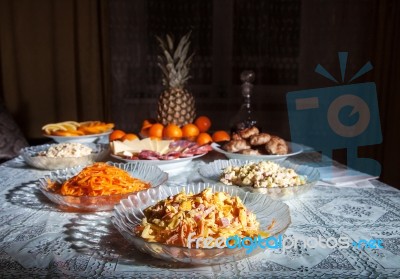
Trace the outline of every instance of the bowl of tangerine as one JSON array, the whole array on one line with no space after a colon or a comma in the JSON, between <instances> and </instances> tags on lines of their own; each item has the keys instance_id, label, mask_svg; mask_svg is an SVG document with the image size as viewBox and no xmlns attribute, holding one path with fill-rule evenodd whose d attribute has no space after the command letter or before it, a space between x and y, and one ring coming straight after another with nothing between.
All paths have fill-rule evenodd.
<instances>
[{"instance_id":1,"label":"bowl of tangerine","mask_svg":"<svg viewBox=\"0 0 400 279\"><path fill-rule=\"evenodd\" d=\"M164 125L153 119L145 119L142 124L141 130L138 134L134 133L129 133L123 130L115 129L109 136L110 142L117 140L122 141L129 140L133 140L141 138L150 138L156 140L186 140L195 142L199 145L211 144L213 142L222 142L230 140L230 134L224 130L217 130L210 133L210 130L212 123L209 117L205 116L199 116L191 123L180 126L171 123L171 124Z\"/></svg>"}]
</instances>

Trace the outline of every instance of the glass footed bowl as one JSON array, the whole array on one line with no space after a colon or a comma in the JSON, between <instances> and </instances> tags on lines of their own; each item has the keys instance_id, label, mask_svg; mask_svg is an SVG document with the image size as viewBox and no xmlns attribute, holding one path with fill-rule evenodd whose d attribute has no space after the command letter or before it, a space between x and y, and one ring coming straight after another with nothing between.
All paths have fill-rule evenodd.
<instances>
[{"instance_id":1,"label":"glass footed bowl","mask_svg":"<svg viewBox=\"0 0 400 279\"><path fill-rule=\"evenodd\" d=\"M133 193L96 196L70 196L62 195L49 189L48 190L49 181L61 183L74 176L80 172L85 166L75 166L77 167L68 168L51 172L50 174L38 180L37 185L40 190L48 199L57 204L65 211L83 211L87 212L94 211L111 211L120 200L128 197ZM158 167L139 163L121 163L107 162L107 164L117 167L126 171L132 176L150 183L152 189L157 187L168 180L168 174L159 169Z\"/></svg>"},{"instance_id":2,"label":"glass footed bowl","mask_svg":"<svg viewBox=\"0 0 400 279\"><path fill-rule=\"evenodd\" d=\"M313 188L313 187L320 178L319 171L315 168L305 165L300 165L292 163L286 160L281 162L273 161L283 167L293 169L298 174L304 177L306 181L306 184L298 186L264 188L246 187L236 185L232 185L247 191L268 195L273 199L284 200L295 198L305 193ZM247 160L231 159L229 160L215 160L214 162L201 166L198 171L203 180L207 182L218 183L224 184L220 180L223 169L229 166L242 166L246 164L258 162L263 160Z\"/></svg>"},{"instance_id":3,"label":"glass footed bowl","mask_svg":"<svg viewBox=\"0 0 400 279\"><path fill-rule=\"evenodd\" d=\"M108 156L109 150L109 144L103 144L85 143L84 145L90 147L93 151L90 155L78 157L61 157L53 158L55 157L37 156L39 152L47 151L48 149L57 144L47 144L36 146L32 146L21 149L20 153L22 157L27 164L31 166L39 169L50 170L54 170L68 168L76 166L81 165L81 166L104 160Z\"/></svg>"},{"instance_id":4,"label":"glass footed bowl","mask_svg":"<svg viewBox=\"0 0 400 279\"><path fill-rule=\"evenodd\" d=\"M147 253L156 258L174 262L185 263L191 265L211 265L224 263L239 260L250 257L266 250L257 248L249 253L243 248L192 248L163 244L155 242L148 242L142 238L137 236L133 232L134 228L141 223L144 216L143 210L148 207L170 196L176 195L182 191L195 194L207 188L211 188L213 192L225 192L231 195L240 197L246 207L256 215L257 219L260 223L260 229L269 232L271 236L282 234L287 229L291 222L289 207L281 201L272 200L267 196L243 191L240 188L218 184L200 183L193 183L185 186L174 187L170 187L162 185L156 189L151 188L131 195L126 199L121 200L119 204L115 206L111 221L120 233L138 250L142 252ZM273 220L277 223L269 230L266 229L271 225Z\"/></svg>"}]
</instances>

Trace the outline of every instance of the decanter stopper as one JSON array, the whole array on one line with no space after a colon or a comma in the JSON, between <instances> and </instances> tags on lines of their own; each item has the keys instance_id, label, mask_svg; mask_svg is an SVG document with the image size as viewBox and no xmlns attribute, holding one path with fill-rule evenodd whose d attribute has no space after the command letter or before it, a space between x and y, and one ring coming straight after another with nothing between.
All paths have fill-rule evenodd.
<instances>
[{"instance_id":1,"label":"decanter stopper","mask_svg":"<svg viewBox=\"0 0 400 279\"><path fill-rule=\"evenodd\" d=\"M242 89L242 94L245 99L245 101L249 100L252 92L253 86L252 82L254 81L255 77L255 73L252 71L243 71L240 76L241 80L243 83L241 87Z\"/></svg>"},{"instance_id":2,"label":"decanter stopper","mask_svg":"<svg viewBox=\"0 0 400 279\"><path fill-rule=\"evenodd\" d=\"M240 78L242 82L241 88L241 92L243 97L243 102L239 111L235 117L234 116L234 121L232 129L234 132L242 129L250 127L256 125L257 121L253 118L252 114L251 105L251 96L253 92L253 86L252 82L254 82L255 78L255 72L247 70L241 73Z\"/></svg>"}]
</instances>

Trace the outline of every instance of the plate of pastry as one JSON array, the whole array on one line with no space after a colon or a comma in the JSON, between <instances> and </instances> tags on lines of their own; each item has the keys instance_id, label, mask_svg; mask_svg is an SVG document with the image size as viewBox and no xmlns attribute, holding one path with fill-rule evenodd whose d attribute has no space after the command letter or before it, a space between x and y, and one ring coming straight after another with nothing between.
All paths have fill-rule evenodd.
<instances>
[{"instance_id":1,"label":"plate of pastry","mask_svg":"<svg viewBox=\"0 0 400 279\"><path fill-rule=\"evenodd\" d=\"M211 147L216 151L223 154L230 159L251 160L277 160L281 161L286 159L287 157L297 155L304 151L301 145L291 142L289 142L278 136L263 132L260 132L257 127L253 126L254 127L247 128L240 130L236 133L233 133L229 141L222 143L212 143Z\"/></svg>"}]
</instances>

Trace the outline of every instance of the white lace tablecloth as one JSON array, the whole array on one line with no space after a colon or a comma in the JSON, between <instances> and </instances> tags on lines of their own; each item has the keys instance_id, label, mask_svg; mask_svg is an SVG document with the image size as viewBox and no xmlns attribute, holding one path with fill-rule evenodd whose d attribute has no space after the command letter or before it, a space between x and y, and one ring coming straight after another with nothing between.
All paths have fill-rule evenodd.
<instances>
[{"instance_id":1,"label":"white lace tablecloth","mask_svg":"<svg viewBox=\"0 0 400 279\"><path fill-rule=\"evenodd\" d=\"M319 248L311 249L298 246L286 251L278 250L266 250L256 256L244 260L221 265L195 267L165 262L135 251L110 223L110 212L85 214L62 212L42 195L35 185L35 181L49 172L29 168L19 157L0 165L0 278L138 278L226 278L263 278L267 277L290 278L296 277L377 278L400 278L400 191L376 180L369 181L367 187L359 182L348 187L337 187L333 185L317 185L311 191L296 199L285 201L290 207L292 223L284 235L299 237L320 237L324 238L346 236L353 240L378 238L383 240L384 249L360 249L353 247L342 249ZM201 180L196 171L200 165L216 158L212 153L201 160L197 159L183 172L171 176L169 183L174 185ZM324 167L314 156L302 155L290 159L297 163L305 163L319 167Z\"/></svg>"}]
</instances>

